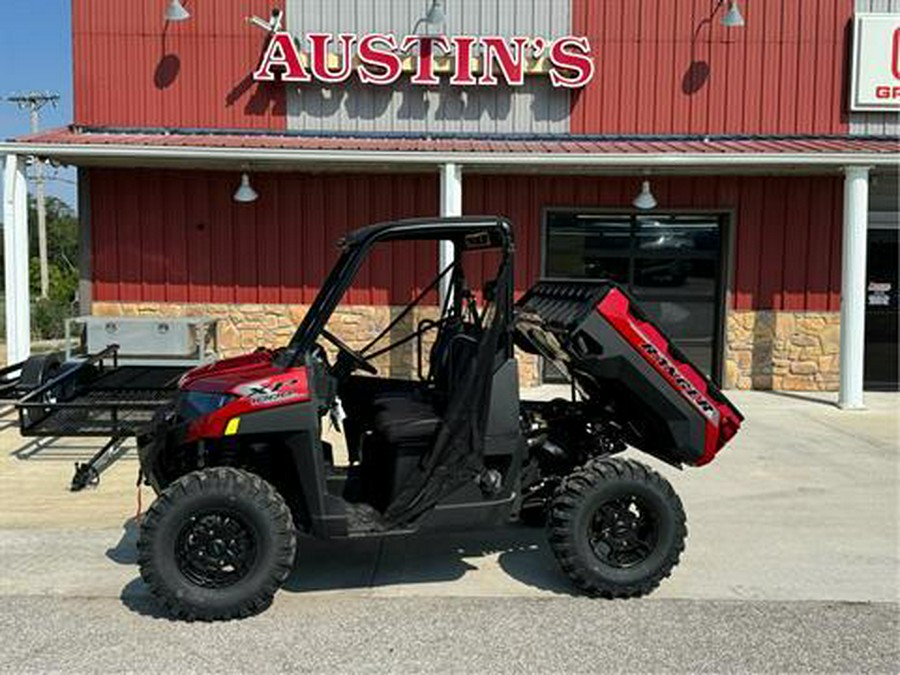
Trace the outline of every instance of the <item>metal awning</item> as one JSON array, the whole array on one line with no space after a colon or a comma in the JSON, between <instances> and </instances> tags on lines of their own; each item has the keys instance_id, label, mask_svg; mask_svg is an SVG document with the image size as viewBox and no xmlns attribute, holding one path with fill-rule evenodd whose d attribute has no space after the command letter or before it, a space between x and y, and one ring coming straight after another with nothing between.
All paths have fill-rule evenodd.
<instances>
[{"instance_id":1,"label":"metal awning","mask_svg":"<svg viewBox=\"0 0 900 675\"><path fill-rule=\"evenodd\" d=\"M472 168L514 170L533 168L628 170L722 168L729 170L806 168L824 170L849 166L896 166L900 159L900 137L819 136L563 136L509 135L504 136L376 134L365 135L199 130L83 129L68 127L0 143L0 154L35 155L68 164L87 166L126 163L132 166L196 166L232 168L236 165L251 165L255 168L287 169L309 164L324 165L436 166L450 162Z\"/></svg>"},{"instance_id":2,"label":"metal awning","mask_svg":"<svg viewBox=\"0 0 900 675\"><path fill-rule=\"evenodd\" d=\"M604 173L652 172L657 173L804 173L843 172L845 180L841 321L841 407L862 407L865 293L865 255L869 173L872 168L896 168L900 162L900 138L845 136L524 136L518 135L482 137L463 135L412 136L401 134L356 135L197 130L83 129L67 127L0 144L0 154L5 155L3 208L5 224L8 354L11 359L27 357L30 347L27 248L27 213L25 155L81 166L104 166L283 170L364 168L368 170L439 170L441 185L441 216L459 216L462 211L462 171ZM441 248L442 260L450 254Z\"/></svg>"}]
</instances>

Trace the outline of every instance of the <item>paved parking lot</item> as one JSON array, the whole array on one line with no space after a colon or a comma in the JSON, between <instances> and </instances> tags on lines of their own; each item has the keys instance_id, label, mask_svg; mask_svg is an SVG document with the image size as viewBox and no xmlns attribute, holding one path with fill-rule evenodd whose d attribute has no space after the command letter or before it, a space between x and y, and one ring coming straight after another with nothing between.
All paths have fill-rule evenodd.
<instances>
[{"instance_id":1,"label":"paved parking lot","mask_svg":"<svg viewBox=\"0 0 900 675\"><path fill-rule=\"evenodd\" d=\"M898 396L869 394L869 411L846 413L835 409L830 397L749 392L732 395L749 419L745 429L710 467L681 471L659 466L681 495L688 513L689 539L680 566L654 595L644 600L612 603L575 597L548 550L541 531L518 526L501 532L334 543L303 541L295 573L269 613L240 625L186 627L159 619L134 566L135 461L129 454L105 475L98 490L67 493L73 461L86 459L97 444L78 442L35 447L19 437L8 416L0 438L0 668L7 670L148 668L158 670L243 667L258 662L262 669L533 670L897 670L898 531Z\"/></svg>"}]
</instances>

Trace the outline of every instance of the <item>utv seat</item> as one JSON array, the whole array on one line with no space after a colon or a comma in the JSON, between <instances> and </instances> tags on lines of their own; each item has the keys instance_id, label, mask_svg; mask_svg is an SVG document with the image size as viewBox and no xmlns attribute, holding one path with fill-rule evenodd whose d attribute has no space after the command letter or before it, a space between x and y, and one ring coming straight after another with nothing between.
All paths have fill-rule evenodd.
<instances>
[{"instance_id":1,"label":"utv seat","mask_svg":"<svg viewBox=\"0 0 900 675\"><path fill-rule=\"evenodd\" d=\"M423 457L434 444L441 421L434 406L420 397L395 395L373 401L376 413L373 419L374 434L366 438L362 446L361 456L366 492L366 501L378 510L385 510L418 467Z\"/></svg>"},{"instance_id":2,"label":"utv seat","mask_svg":"<svg viewBox=\"0 0 900 675\"><path fill-rule=\"evenodd\" d=\"M377 400L375 404L378 409L374 419L375 428L384 440L391 446L429 444L436 434L442 419L432 403L412 397L392 396Z\"/></svg>"}]
</instances>

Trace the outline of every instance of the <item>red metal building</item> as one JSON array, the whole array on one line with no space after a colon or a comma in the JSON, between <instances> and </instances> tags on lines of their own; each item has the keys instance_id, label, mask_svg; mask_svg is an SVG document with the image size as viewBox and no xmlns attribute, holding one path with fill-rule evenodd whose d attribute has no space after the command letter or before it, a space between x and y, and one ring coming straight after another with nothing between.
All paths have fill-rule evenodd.
<instances>
[{"instance_id":1,"label":"red metal building","mask_svg":"<svg viewBox=\"0 0 900 675\"><path fill-rule=\"evenodd\" d=\"M16 157L33 154L78 166L84 251L81 302L95 314L209 314L222 317L220 341L229 352L281 341L315 295L336 253L333 243L344 231L373 221L413 216L489 213L509 216L517 226L517 290L543 275L578 277L610 276L629 286L690 356L728 388L841 389L842 404L859 405L862 385L896 387L898 117L900 57L889 48L900 29L900 3L892 0L559 0L402 0L288 0L273 17L269 0L183 1L189 19L167 21L168 0L73 0L75 115L72 126L6 144L8 222L15 222ZM370 332L369 320L410 299L410 290L438 271L440 250L399 243L364 268L346 302L346 328L360 341ZM314 33L354 36L352 56L332 48L316 67ZM250 204L232 199L244 173L259 197ZM272 45L283 33L294 37L298 64ZM387 65L378 66L361 51L367 35ZM645 181L656 202L654 209L634 206ZM421 84L423 62L434 65L437 84ZM452 82L466 66L475 74L465 87ZM471 59L458 56L467 36L475 41ZM502 36L503 47L492 53L484 36ZM367 81L365 76L397 75L388 85ZM398 46L406 35L419 35L405 51ZM345 80L326 83L344 64ZM267 65L280 76L263 80Z\"/></svg>"}]
</instances>

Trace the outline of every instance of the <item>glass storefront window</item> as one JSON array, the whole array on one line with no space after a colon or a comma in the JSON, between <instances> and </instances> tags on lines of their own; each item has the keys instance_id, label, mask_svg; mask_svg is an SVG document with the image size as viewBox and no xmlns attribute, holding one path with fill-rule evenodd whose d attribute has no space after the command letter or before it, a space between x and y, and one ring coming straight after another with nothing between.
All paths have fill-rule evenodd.
<instances>
[{"instance_id":1,"label":"glass storefront window","mask_svg":"<svg viewBox=\"0 0 900 675\"><path fill-rule=\"evenodd\" d=\"M629 218L618 216L611 217L582 215L565 213L550 213L548 217L548 231L553 235L548 238L546 276L562 278L609 278L621 283L628 283L629 270L627 254L631 245L631 223Z\"/></svg>"},{"instance_id":2,"label":"glass storefront window","mask_svg":"<svg viewBox=\"0 0 900 675\"><path fill-rule=\"evenodd\" d=\"M545 249L545 277L584 279L610 279L622 285L637 298L644 309L698 367L716 378L720 347L721 275L724 216L704 214L609 214L550 210L546 216ZM552 372L544 374L552 380Z\"/></svg>"}]
</instances>

